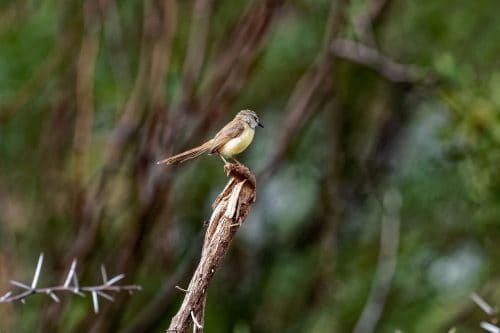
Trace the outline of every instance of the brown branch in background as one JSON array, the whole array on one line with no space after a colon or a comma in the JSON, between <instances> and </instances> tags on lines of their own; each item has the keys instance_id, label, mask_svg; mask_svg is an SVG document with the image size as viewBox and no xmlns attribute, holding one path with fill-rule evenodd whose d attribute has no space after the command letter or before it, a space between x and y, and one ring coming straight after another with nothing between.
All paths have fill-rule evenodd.
<instances>
[{"instance_id":1,"label":"brown branch in background","mask_svg":"<svg viewBox=\"0 0 500 333\"><path fill-rule=\"evenodd\" d=\"M151 332L163 318L169 307L174 303L175 299L179 292L177 284L181 281L187 278L189 273L196 268L196 262L197 256L190 255L190 261L175 269L175 273L166 280L160 290L155 293L155 297L142 309L132 321L131 323L127 324L121 332L122 333L136 333Z\"/></svg>"},{"instance_id":2,"label":"brown branch in background","mask_svg":"<svg viewBox=\"0 0 500 333\"><path fill-rule=\"evenodd\" d=\"M157 16L153 19L158 20L156 29L159 30L153 44L152 59L148 84L151 88L151 92L148 117L140 130L145 132L138 146L138 151L134 161L134 176L133 185L139 196L141 204L137 209L133 226L123 237L123 245L129 250L121 251L121 259L118 263L118 267L127 268L133 266L139 254L138 250L146 236L156 215L164 208L164 200L169 197L166 191L166 173L147 158L157 149L155 137L158 133L158 125L156 121L166 112L166 103L164 94L165 82L167 75L172 41L176 23L176 6L174 1L156 1L155 11L150 13Z\"/></svg>"},{"instance_id":3,"label":"brown branch in background","mask_svg":"<svg viewBox=\"0 0 500 333\"><path fill-rule=\"evenodd\" d=\"M14 1L12 2L5 2L0 5L0 35L3 35L5 32L14 27L16 22L20 22L24 20L32 14L33 10L32 6L26 2L22 1Z\"/></svg>"},{"instance_id":4,"label":"brown branch in background","mask_svg":"<svg viewBox=\"0 0 500 333\"><path fill-rule=\"evenodd\" d=\"M362 42L374 47L376 43L373 27L378 23L386 12L391 3L391 0L372 0L367 2L367 3L361 11L353 20L353 26L356 32L358 37Z\"/></svg>"},{"instance_id":5,"label":"brown branch in background","mask_svg":"<svg viewBox=\"0 0 500 333\"><path fill-rule=\"evenodd\" d=\"M194 133L205 133L224 111L235 97L243 88L252 66L262 52L262 47L271 27L274 17L283 4L284 0L266 0L252 3L236 25L226 34L231 36L229 40L224 42L222 51L217 55L215 63L210 67L214 68L207 74L207 84L199 99L201 103L198 110L203 112L199 126L194 129Z\"/></svg>"},{"instance_id":6,"label":"brown branch in background","mask_svg":"<svg viewBox=\"0 0 500 333\"><path fill-rule=\"evenodd\" d=\"M379 49L374 31L374 26L378 24L387 13L391 4L391 0L370 0L364 7L356 17L352 21L360 42L352 41L347 39L339 38L332 41L329 47L331 52L337 57L349 60L355 63L371 68L387 80L396 83L411 83L409 84L422 83L429 84L434 82L438 79L423 69L413 65L398 63L382 53Z\"/></svg>"},{"instance_id":7,"label":"brown branch in background","mask_svg":"<svg viewBox=\"0 0 500 333\"><path fill-rule=\"evenodd\" d=\"M152 39L151 61L149 77L146 88L150 96L150 107L152 110L151 114L157 112L159 107L164 107L165 102L164 99L165 84L164 83L168 69L171 53L171 44L176 28L177 19L176 2L172 0L167 1L164 0L160 1L153 1L151 4L151 15L147 21L148 25L147 28Z\"/></svg>"},{"instance_id":8,"label":"brown branch in background","mask_svg":"<svg viewBox=\"0 0 500 333\"><path fill-rule=\"evenodd\" d=\"M369 67L377 72L389 81L397 83L414 83L422 81L425 77L423 71L415 66L411 65L404 65L396 62L381 53L377 50L361 43L356 42L345 39L339 38L331 42L331 51L336 57L347 59L356 63Z\"/></svg>"},{"instance_id":9,"label":"brown branch in background","mask_svg":"<svg viewBox=\"0 0 500 333\"><path fill-rule=\"evenodd\" d=\"M125 247L130 249L130 259L124 261L127 265L127 271L131 271L134 264L142 255L142 245L150 232L153 218L166 209L164 202L169 195L168 191L171 175L149 163L148 156L157 149L165 147L171 147L172 131L183 127L178 123L183 120L176 115L185 116L187 110L182 110L182 104L178 104L169 111L170 118L166 124L161 117L165 112L158 115L157 122L152 118L148 119L145 127L153 125L154 130L146 132L149 139L141 143L137 161L137 176L144 180L136 182L140 187L139 192L146 194L141 201L143 206L137 214L137 221L131 231ZM202 31L209 23L209 17L207 12L203 13L193 13L192 30L187 52L194 55L184 63L183 80L191 80L196 76L200 75L204 52L203 45L196 45L194 42L206 39L206 31ZM172 292L171 288L164 287L157 295L144 309L137 317L130 329L137 332L144 331L144 327L152 327L160 320L171 303ZM256 19L263 19L258 14L264 4L261 3L245 13L246 18L250 12L255 19L249 20L241 19L237 30L248 29L248 36L256 36L258 43L261 43L269 27L268 21L263 30ZM199 0L195 5L195 12L214 5L212 1ZM183 89L182 94L186 93L186 98L191 99L187 104L192 105L196 104L195 85L191 94ZM247 56L253 62L261 51L261 47L255 46ZM273 16L268 16L275 10L274 6L264 17L268 20ZM160 219L162 224L169 224L168 213L165 219ZM236 40L240 43L246 43L250 42L242 37ZM161 139L157 141L148 141L158 135ZM240 62L237 66L246 66L244 62ZM211 119L211 123L215 123L215 119ZM118 270L125 266L119 265ZM202 119L207 115L201 114Z\"/></svg>"},{"instance_id":10,"label":"brown branch in background","mask_svg":"<svg viewBox=\"0 0 500 333\"><path fill-rule=\"evenodd\" d=\"M73 246L67 254L65 262L69 261L73 257L78 257L84 259L90 254L96 240L101 222L106 198L110 184L114 177L114 173L123 161L126 151L143 120L148 108L147 108L149 93L148 89L151 85L148 80L153 69L152 65L154 56L153 51L156 27L153 23L158 20L151 20L151 16L158 15L153 5L149 2L145 7L144 14L143 33L139 71L130 97L125 106L121 116L112 134L106 149L105 160L100 176L96 183L88 187L77 218L81 223Z\"/></svg>"},{"instance_id":11,"label":"brown branch in background","mask_svg":"<svg viewBox=\"0 0 500 333\"><path fill-rule=\"evenodd\" d=\"M166 100L165 92L166 80L170 63L170 59L172 51L172 44L176 29L177 21L177 6L175 1L155 1L152 5L156 9L150 14L153 16L150 20L156 23L148 28L156 32L152 48L150 72L148 84L150 93L149 106L149 111L144 122L142 139L138 147L140 154L137 160L137 169L142 172L138 176L145 177L155 177L150 173L152 164L148 163L160 148L162 134L170 125L168 119L168 104ZM151 193L151 188L157 182L153 181L145 181L143 183L147 189L143 189L142 192Z\"/></svg>"},{"instance_id":12,"label":"brown branch in background","mask_svg":"<svg viewBox=\"0 0 500 333\"><path fill-rule=\"evenodd\" d=\"M285 113L287 115L282 123L276 143L270 157L259 174L259 178L265 179L273 173L281 163L293 140L299 130L304 124L306 120L317 109L312 106L318 94L324 88L324 82L329 75L330 77L334 62L334 58L327 49L333 39L338 35L345 25L345 11L350 1L344 0L343 1L333 2L330 11L327 24L324 35L324 40L322 48L315 61L302 76L297 83L289 99Z\"/></svg>"},{"instance_id":13,"label":"brown branch in background","mask_svg":"<svg viewBox=\"0 0 500 333\"><path fill-rule=\"evenodd\" d=\"M264 0L254 2L250 4L236 24L228 29L225 35L230 37L226 40L222 40L219 46L219 50L215 53L213 63L209 66L210 70L204 75L203 83L200 83L200 93L192 92L191 96L185 96L190 99L175 107L169 117L174 117L176 125L163 130L162 147L167 147L181 150L193 145L199 140L203 138L226 110L230 104L245 86L253 66L261 54L265 40L271 30L273 21L283 4L284 0ZM175 148L172 138L179 139L179 130L183 128L187 120L186 113L180 112L182 107L189 107L190 113L197 114L196 119L192 118L196 125L192 129L188 135L182 134L187 139ZM191 72L186 67L183 74ZM166 151L162 150L163 156Z\"/></svg>"},{"instance_id":14,"label":"brown branch in background","mask_svg":"<svg viewBox=\"0 0 500 333\"><path fill-rule=\"evenodd\" d=\"M157 148L155 139L158 134L159 120L163 118L166 112L165 89L165 80L167 75L172 42L177 23L176 14L177 10L175 1L152 1L147 4L145 19L145 35L148 39L149 59L147 66L148 75L144 79L144 90L142 110L136 110L129 120L134 119L139 139L135 144L137 150L134 155L132 169L134 177L130 179L133 191L140 197L140 205L136 206L132 213L132 221L129 228L122 235L118 242L122 245L117 248L119 259L115 263L115 269L130 272L134 272L144 253L142 247L153 224L155 218L164 207L161 203L168 197L166 175L155 165L149 162L149 158ZM107 314L95 320L89 316L80 322L79 327L81 331L87 330L103 332L110 331L116 331L122 311L118 308L123 305L124 299L119 297L116 302L120 306L107 307L102 310ZM106 320L106 316L115 320Z\"/></svg>"},{"instance_id":15,"label":"brown branch in background","mask_svg":"<svg viewBox=\"0 0 500 333\"><path fill-rule=\"evenodd\" d=\"M178 138L177 131L180 128L185 128L189 119L189 115L197 111L199 102L196 91L199 83L207 47L207 41L213 4L214 0L196 0L194 4L189 33L189 38L184 62L182 70L182 88L179 92L179 97L173 100L171 105L169 114L167 115L169 123L175 122L177 126L171 126L165 130L163 130L159 136L160 150L160 154L169 154L173 152L174 147L171 143L175 137ZM164 149L168 146L168 150Z\"/></svg>"},{"instance_id":16,"label":"brown branch in background","mask_svg":"<svg viewBox=\"0 0 500 333\"><path fill-rule=\"evenodd\" d=\"M415 67L400 65L381 55L381 53L365 46L371 52L365 52L363 59L352 56L356 53L352 47L353 43L337 37L346 24L345 11L350 1L345 0L338 3L333 1L329 17L322 48L316 60L297 83L292 93L287 106L286 117L283 121L282 129L268 160L258 174L260 179L265 179L271 175L281 163L298 132L303 127L307 119L318 109L313 107L313 103L321 96L321 92L325 90L325 81L334 67L335 58L351 56L352 60L363 60L362 64L375 66L375 70L380 69L382 74L392 81L401 82L418 83L424 78L423 72ZM367 3L366 7L353 21L362 25L360 40L370 39L364 33L372 32L371 27L386 13L390 3L390 0L372 0ZM344 47L339 50L335 46L339 41L344 41L348 43L340 46L348 45L349 51ZM382 67L378 68L380 63Z\"/></svg>"},{"instance_id":17,"label":"brown branch in background","mask_svg":"<svg viewBox=\"0 0 500 333\"><path fill-rule=\"evenodd\" d=\"M174 99L170 107L170 112L168 115L168 124L176 123L176 127L170 126L162 126L159 139L162 154L168 154L172 153L173 145L171 143L176 136L176 130L180 128L185 128L188 121L189 115L196 112L199 104L198 98L196 91L200 80L202 67L206 57L207 41L210 21L214 0L196 0L194 4L191 20L189 38L187 45L187 49L183 66L182 73L181 89L178 98ZM165 146L171 149L165 152Z\"/></svg>"},{"instance_id":18,"label":"brown branch in background","mask_svg":"<svg viewBox=\"0 0 500 333\"><path fill-rule=\"evenodd\" d=\"M58 68L62 66L67 60L73 58L73 54L77 48L78 38L78 20L75 16L68 20L68 25L64 27L64 32L50 51L43 62L35 68L29 80L11 97L1 102L0 107L0 122L4 122L18 110L28 103L38 93L46 87L48 82L54 79L54 75L58 74Z\"/></svg>"},{"instance_id":19,"label":"brown branch in background","mask_svg":"<svg viewBox=\"0 0 500 333\"><path fill-rule=\"evenodd\" d=\"M80 286L76 271L77 263L76 258L72 263L70 268L64 280L64 284L50 287L37 287L39 280L44 258L43 252L39 258L32 281L30 285L18 281L10 280L11 284L25 291L16 294L11 291L9 291L0 297L0 303L8 303L18 301L25 302L26 298L35 294L44 294L51 298L55 303L60 303L59 293L70 293L84 297L88 292L91 296L93 301L94 312L99 313L99 297L103 298L109 301L115 300L108 292L115 292L126 291L131 292L141 290L141 287L136 285L114 285L125 277L123 273L109 279L105 268L101 265L101 270L102 284L91 286Z\"/></svg>"},{"instance_id":20,"label":"brown branch in background","mask_svg":"<svg viewBox=\"0 0 500 333\"><path fill-rule=\"evenodd\" d=\"M106 187L109 180L109 176L108 172L118 168L124 157L126 151L143 119L145 113L149 95L148 92L148 80L151 73L151 65L153 56L152 43L154 39L155 33L152 29L154 27L153 22L158 22L150 17L155 16L155 8L151 2L144 3L143 26L142 40L138 68L138 72L130 96L124 105L123 110L112 133L106 148L105 157L105 164L103 167L103 175L102 184L98 188Z\"/></svg>"},{"instance_id":21,"label":"brown branch in background","mask_svg":"<svg viewBox=\"0 0 500 333\"><path fill-rule=\"evenodd\" d=\"M382 313L389 292L397 261L397 255L399 240L400 218L401 196L398 190L393 189L385 193L383 202L385 211L382 220L380 240L380 249L376 271L369 297L357 322L353 331L355 333L370 333L374 331Z\"/></svg>"},{"instance_id":22,"label":"brown branch in background","mask_svg":"<svg viewBox=\"0 0 500 333\"><path fill-rule=\"evenodd\" d=\"M319 197L321 201L320 206L324 220L318 231L317 237L314 241L321 249L318 256L316 266L318 270L312 287L315 297L310 302L318 306L327 306L329 298L324 295L333 295L337 284L335 281L336 271L336 264L338 253L338 234L342 224L346 222L346 213L347 207L345 195L343 191L342 177L345 165L343 161L345 154L342 139L345 133L342 127L344 114L336 104L336 100L330 100L324 107L325 111L321 112L328 112L327 125L331 130L328 133L327 141L329 146L328 153L325 159L324 164L326 167L324 178L319 182L324 185L320 187L320 193Z\"/></svg>"},{"instance_id":23,"label":"brown branch in background","mask_svg":"<svg viewBox=\"0 0 500 333\"><path fill-rule=\"evenodd\" d=\"M203 94L201 110L212 111L213 106L225 95L231 93L231 90L235 90L240 88L242 84L234 84L241 81L241 75L245 74L251 64L259 53L265 36L277 8L281 6L282 1L275 1L269 0L255 3L250 6L229 35L230 39L224 43L223 51L217 57L217 61L212 65L213 69L209 74L209 79L208 88Z\"/></svg>"},{"instance_id":24,"label":"brown branch in background","mask_svg":"<svg viewBox=\"0 0 500 333\"><path fill-rule=\"evenodd\" d=\"M125 37L117 5L115 0L108 0L107 19L103 21L103 35L105 43L109 46L109 64L113 75L117 83L118 83L122 86L129 88L132 82L132 75L130 69L130 62L127 56L125 46L129 39Z\"/></svg>"},{"instance_id":25,"label":"brown branch in background","mask_svg":"<svg viewBox=\"0 0 500 333\"><path fill-rule=\"evenodd\" d=\"M250 209L256 198L256 180L248 168L240 164L235 165L227 163L224 168L231 177L225 188L216 199L212 206L213 210L207 229L200 261L188 287L183 303L171 322L167 332L186 333L194 324L194 332L203 332L203 322L205 302L209 284L222 261L237 230L246 219Z\"/></svg>"},{"instance_id":26,"label":"brown branch in background","mask_svg":"<svg viewBox=\"0 0 500 333\"><path fill-rule=\"evenodd\" d=\"M77 12L83 16L83 36L76 66L76 115L74 132L72 169L75 186L71 186L74 195L75 209L75 225L78 229L76 238L72 245L61 257L61 261L57 266L63 267L69 264L74 258L78 258L85 263L88 249L85 245L92 244L92 238L98 228L97 224L93 223L94 219L89 217L91 211L87 205L88 201L88 194L86 190L85 172L88 166L87 161L90 147L94 109L93 105L94 73L99 47L102 22L105 16L108 2L107 1L88 1L77 7ZM46 308L41 326L47 331L54 331L61 309L51 305ZM101 215L92 213L92 217Z\"/></svg>"},{"instance_id":27,"label":"brown branch in background","mask_svg":"<svg viewBox=\"0 0 500 333\"><path fill-rule=\"evenodd\" d=\"M82 42L78 59L76 79L76 101L77 108L75 124L73 148L73 171L77 194L81 191L85 182L85 171L88 165L88 158L92 127L94 110L93 106L94 74L96 60L99 49L99 42L100 22L98 13L100 9L97 2L88 1L84 3L84 9L85 31Z\"/></svg>"},{"instance_id":28,"label":"brown branch in background","mask_svg":"<svg viewBox=\"0 0 500 333\"><path fill-rule=\"evenodd\" d=\"M333 63L332 58L325 56L322 61L312 66L301 78L297 83L295 87L294 92L290 98L286 113L286 117L281 125L276 142L273 146L273 150L269 159L259 174L259 178L267 179L275 172L283 160L298 131L302 128L307 119L317 110L313 105L320 89L325 88L322 84L331 71Z\"/></svg>"},{"instance_id":29,"label":"brown branch in background","mask_svg":"<svg viewBox=\"0 0 500 333\"><path fill-rule=\"evenodd\" d=\"M180 110L190 112L185 103L194 95L195 83L199 77L205 56L210 18L214 0L196 0L194 4L193 12L188 44L183 70L182 84L183 88L181 92L180 103Z\"/></svg>"}]
</instances>

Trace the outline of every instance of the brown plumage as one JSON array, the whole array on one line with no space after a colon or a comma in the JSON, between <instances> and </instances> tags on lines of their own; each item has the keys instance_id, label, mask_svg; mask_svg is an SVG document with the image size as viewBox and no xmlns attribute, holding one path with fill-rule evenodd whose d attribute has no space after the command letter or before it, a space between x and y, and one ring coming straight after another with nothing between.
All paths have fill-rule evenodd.
<instances>
[{"instance_id":1,"label":"brown plumage","mask_svg":"<svg viewBox=\"0 0 500 333\"><path fill-rule=\"evenodd\" d=\"M211 141L210 153L216 152L223 146L231 139L238 137L243 132L245 128L243 123L233 120L221 129L215 136L213 140L209 140Z\"/></svg>"}]
</instances>

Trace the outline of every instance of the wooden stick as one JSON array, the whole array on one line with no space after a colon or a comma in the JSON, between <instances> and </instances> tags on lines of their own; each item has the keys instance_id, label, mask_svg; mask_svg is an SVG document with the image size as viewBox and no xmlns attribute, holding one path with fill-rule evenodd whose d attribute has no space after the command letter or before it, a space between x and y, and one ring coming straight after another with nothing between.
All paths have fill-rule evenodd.
<instances>
[{"instance_id":1,"label":"wooden stick","mask_svg":"<svg viewBox=\"0 0 500 333\"><path fill-rule=\"evenodd\" d=\"M251 205L255 202L256 194L256 182L254 176L245 165L227 163L224 167L230 178L228 184L216 199L213 205L213 212L206 233L201 258L187 289L183 303L171 322L167 332L184 333L194 326L194 332L203 332L204 308L208 286L229 248L230 243L239 227L247 218Z\"/></svg>"}]
</instances>

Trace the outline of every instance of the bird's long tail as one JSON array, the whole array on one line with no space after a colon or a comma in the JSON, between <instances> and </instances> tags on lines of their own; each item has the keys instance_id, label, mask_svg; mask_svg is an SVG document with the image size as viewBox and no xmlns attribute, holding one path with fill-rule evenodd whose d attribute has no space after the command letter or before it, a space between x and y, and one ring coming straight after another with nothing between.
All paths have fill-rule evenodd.
<instances>
[{"instance_id":1,"label":"bird's long tail","mask_svg":"<svg viewBox=\"0 0 500 333\"><path fill-rule=\"evenodd\" d=\"M204 153L209 151L212 145L213 139L212 139L199 146L178 154L159 161L158 160L157 164L168 164L166 165L181 163L188 160L199 156Z\"/></svg>"}]
</instances>

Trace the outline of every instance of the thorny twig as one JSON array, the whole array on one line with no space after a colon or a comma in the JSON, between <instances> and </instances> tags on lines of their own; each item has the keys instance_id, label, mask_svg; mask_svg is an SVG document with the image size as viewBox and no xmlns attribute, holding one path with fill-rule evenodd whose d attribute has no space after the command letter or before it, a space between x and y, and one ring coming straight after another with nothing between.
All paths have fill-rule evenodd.
<instances>
[{"instance_id":1,"label":"thorny twig","mask_svg":"<svg viewBox=\"0 0 500 333\"><path fill-rule=\"evenodd\" d=\"M396 62L383 54L378 50L361 43L341 38L336 38L331 45L331 52L337 57L346 59L359 64L369 67L377 72L389 81L397 83L414 83L434 80L425 71L415 66L402 64Z\"/></svg>"},{"instance_id":2,"label":"thorny twig","mask_svg":"<svg viewBox=\"0 0 500 333\"><path fill-rule=\"evenodd\" d=\"M22 292L15 294L11 291L6 292L3 296L0 296L0 303L6 303L18 301L24 302L27 297L34 294L45 294L57 303L61 302L56 293L65 292L72 293L84 297L86 292L92 294L94 312L99 313L99 296L112 302L114 298L106 292L115 292L126 291L131 292L141 290L141 287L137 285L114 285L125 277L123 273L108 279L107 273L105 267L101 265L102 284L90 286L80 286L76 271L77 262L74 258L63 285L48 287L37 287L39 280L44 258L43 252L38 260L33 279L30 285L14 280L9 281L11 284L24 290Z\"/></svg>"}]
</instances>

